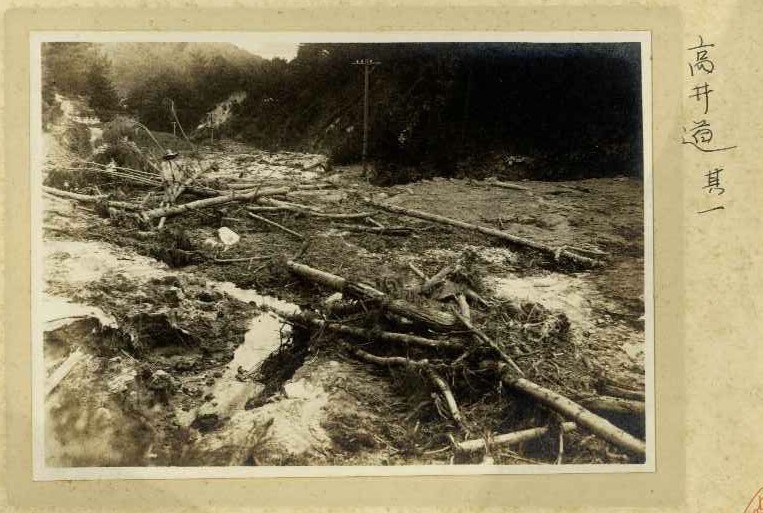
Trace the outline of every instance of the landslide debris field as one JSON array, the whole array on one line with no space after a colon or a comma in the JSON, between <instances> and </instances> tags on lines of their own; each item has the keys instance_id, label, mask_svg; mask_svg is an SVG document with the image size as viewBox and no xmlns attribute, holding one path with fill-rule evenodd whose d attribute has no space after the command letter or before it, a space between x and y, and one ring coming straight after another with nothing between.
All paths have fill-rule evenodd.
<instances>
[{"instance_id":1,"label":"landslide debris field","mask_svg":"<svg viewBox=\"0 0 763 513\"><path fill-rule=\"evenodd\" d=\"M129 149L133 163L118 166L108 159L81 158L64 148L72 127L46 133L43 246L45 284L41 308L44 328L46 461L50 466L127 466L517 464L640 463L645 459L643 244L643 188L640 180L621 177L558 182L452 179L435 179L388 187L371 186L358 167L332 167L322 155L266 152L238 143L195 144L157 133L158 145L181 150L167 161L152 142L96 145L96 156Z\"/></svg>"}]
</instances>

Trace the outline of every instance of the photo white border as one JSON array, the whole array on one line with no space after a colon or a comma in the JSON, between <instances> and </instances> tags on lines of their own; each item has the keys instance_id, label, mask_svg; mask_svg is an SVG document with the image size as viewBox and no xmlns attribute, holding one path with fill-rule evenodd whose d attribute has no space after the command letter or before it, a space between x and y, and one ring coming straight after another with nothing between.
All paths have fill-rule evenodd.
<instances>
[{"instance_id":1,"label":"photo white border","mask_svg":"<svg viewBox=\"0 0 763 513\"><path fill-rule=\"evenodd\" d=\"M654 218L653 212L651 31L493 32L427 31L405 32L222 32L80 31L32 31L30 35L30 132L31 249L32 437L33 481L125 479L212 479L235 478L421 476L589 474L652 473L656 471L655 453L654 310ZM208 467L49 467L45 465L44 450L45 432L43 334L39 305L43 282L42 179L41 172L43 160L41 81L41 43L47 42L225 42L236 44L243 39L248 42L283 43L334 42L338 43L453 42L598 43L632 42L641 43L644 218L644 290L645 324L644 337L646 458L644 464L560 465L446 465L360 466Z\"/></svg>"}]
</instances>

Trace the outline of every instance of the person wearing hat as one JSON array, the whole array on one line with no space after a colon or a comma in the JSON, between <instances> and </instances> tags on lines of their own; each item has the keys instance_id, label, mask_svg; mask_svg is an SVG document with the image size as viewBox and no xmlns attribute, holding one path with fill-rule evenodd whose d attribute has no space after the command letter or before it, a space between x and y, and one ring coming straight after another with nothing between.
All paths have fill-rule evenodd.
<instances>
[{"instance_id":1,"label":"person wearing hat","mask_svg":"<svg viewBox=\"0 0 763 513\"><path fill-rule=\"evenodd\" d=\"M182 175L180 167L175 161L179 157L179 153L172 150L168 149L162 157L162 161L160 167L163 181L168 185L172 185L181 181Z\"/></svg>"}]
</instances>

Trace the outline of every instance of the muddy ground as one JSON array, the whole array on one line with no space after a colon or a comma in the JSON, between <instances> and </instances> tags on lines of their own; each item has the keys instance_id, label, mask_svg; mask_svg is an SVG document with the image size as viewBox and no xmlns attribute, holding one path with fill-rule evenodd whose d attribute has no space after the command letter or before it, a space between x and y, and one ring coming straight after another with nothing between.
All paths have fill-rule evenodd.
<instances>
[{"instance_id":1,"label":"muddy ground","mask_svg":"<svg viewBox=\"0 0 763 513\"><path fill-rule=\"evenodd\" d=\"M450 442L557 423L557 417L527 399L507 391L489 373L449 377L465 419L465 431L452 423L432 385L412 370L371 366L346 355L334 336L285 324L272 309L293 312L321 307L337 298L336 292L308 283L285 270L283 260L298 255L301 263L370 284L396 298L421 282L409 263L431 276L448 264L460 262L464 278L490 305L472 307L473 323L498 342L519 345L526 357L518 361L528 378L577 400L597 396L603 383L644 391L643 183L631 178L594 179L571 182L521 182L528 191L500 188L489 182L438 179L385 188L371 186L356 167L314 171L262 168L271 155L240 144L226 143L202 149L201 161L260 183L279 184L331 179L336 188L290 194L288 200L332 212L367 212L364 197L504 230L551 246L594 247L608 254L602 267L590 270L562 266L545 255L472 232L378 211L372 217L380 224L413 229L405 236L347 231L339 221L289 212L261 212L265 216L304 236L303 240L249 217L242 204L170 217L162 230L150 229L70 200L44 196L44 352L48 379L76 349L84 356L46 399L46 459L50 466L275 465L377 465L474 463L547 464L559 461L556 437L469 455L454 454ZM585 432L566 433L563 463L633 463L631 457ZM93 185L119 199L152 204L145 188L110 179L95 184L73 177L67 187L78 192L93 193ZM610 421L643 438L644 416L610 417ZM226 247L219 238L222 226L241 236L239 242ZM180 201L197 199L185 194Z\"/></svg>"}]
</instances>

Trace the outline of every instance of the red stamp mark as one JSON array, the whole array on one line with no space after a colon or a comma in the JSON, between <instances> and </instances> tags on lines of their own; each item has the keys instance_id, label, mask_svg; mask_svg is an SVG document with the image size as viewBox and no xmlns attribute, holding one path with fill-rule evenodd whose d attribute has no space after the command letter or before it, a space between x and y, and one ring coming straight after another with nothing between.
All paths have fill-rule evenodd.
<instances>
[{"instance_id":1,"label":"red stamp mark","mask_svg":"<svg viewBox=\"0 0 763 513\"><path fill-rule=\"evenodd\" d=\"M763 513L763 488L760 488L750 501L748 505L744 511L744 513Z\"/></svg>"}]
</instances>

